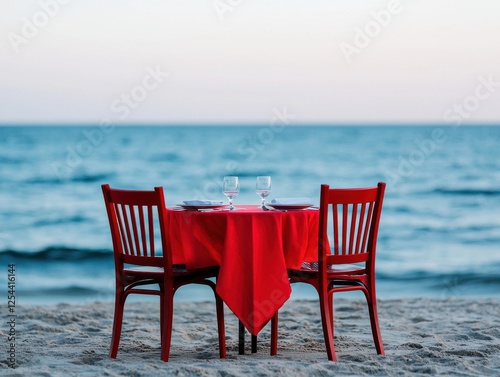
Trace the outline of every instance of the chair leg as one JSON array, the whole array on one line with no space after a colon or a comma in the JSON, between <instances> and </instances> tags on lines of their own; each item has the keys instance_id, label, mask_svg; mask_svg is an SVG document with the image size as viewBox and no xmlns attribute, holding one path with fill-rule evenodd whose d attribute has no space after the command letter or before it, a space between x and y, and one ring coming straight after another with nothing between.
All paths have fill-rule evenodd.
<instances>
[{"instance_id":1,"label":"chair leg","mask_svg":"<svg viewBox=\"0 0 500 377\"><path fill-rule=\"evenodd\" d=\"M332 330L332 334L334 335L334 321L333 304L333 291L329 293L328 298L328 304L330 309L330 313Z\"/></svg>"},{"instance_id":2,"label":"chair leg","mask_svg":"<svg viewBox=\"0 0 500 377\"><path fill-rule=\"evenodd\" d=\"M110 349L109 358L116 358L118 350L121 334L123 318L124 304L124 297L122 297L122 294L117 292L115 298L114 318L113 322L112 335ZM117 287L117 291L120 289ZM122 288L120 291L124 290Z\"/></svg>"},{"instance_id":3,"label":"chair leg","mask_svg":"<svg viewBox=\"0 0 500 377\"><path fill-rule=\"evenodd\" d=\"M322 323L323 331L325 340L325 344L328 357L329 361L336 361L336 356L334 347L333 328L333 307L330 307L329 303L330 303L329 295L327 291L321 293L319 298L320 302L320 307Z\"/></svg>"},{"instance_id":4,"label":"chair leg","mask_svg":"<svg viewBox=\"0 0 500 377\"><path fill-rule=\"evenodd\" d=\"M278 311L277 311L271 320L271 346L270 355L272 356L276 356L277 354L278 333Z\"/></svg>"},{"instance_id":5,"label":"chair leg","mask_svg":"<svg viewBox=\"0 0 500 377\"><path fill-rule=\"evenodd\" d=\"M245 353L244 347L245 345L245 328L242 322L240 320L239 323L239 331L238 340L239 338L238 345L239 355L244 355Z\"/></svg>"},{"instance_id":6,"label":"chair leg","mask_svg":"<svg viewBox=\"0 0 500 377\"><path fill-rule=\"evenodd\" d=\"M164 307L163 302L164 298L162 293L160 296L160 340L162 345L163 343L163 336L164 318Z\"/></svg>"},{"instance_id":7,"label":"chair leg","mask_svg":"<svg viewBox=\"0 0 500 377\"><path fill-rule=\"evenodd\" d=\"M173 290L165 288L164 296L163 301L163 320L161 340L161 360L165 362L169 361L169 353L171 344L171 340L173 320Z\"/></svg>"},{"instance_id":8,"label":"chair leg","mask_svg":"<svg viewBox=\"0 0 500 377\"><path fill-rule=\"evenodd\" d=\"M224 311L223 300L215 293L216 299L216 308L217 318L218 330L219 344L219 348L220 358L225 359L226 357L226 345L225 330L224 315Z\"/></svg>"},{"instance_id":9,"label":"chair leg","mask_svg":"<svg viewBox=\"0 0 500 377\"><path fill-rule=\"evenodd\" d=\"M370 318L372 333L377 352L377 353L381 355L385 355L385 353L381 335L378 318L376 294L375 290L373 288L369 290L369 298L367 295L368 306Z\"/></svg>"}]
</instances>

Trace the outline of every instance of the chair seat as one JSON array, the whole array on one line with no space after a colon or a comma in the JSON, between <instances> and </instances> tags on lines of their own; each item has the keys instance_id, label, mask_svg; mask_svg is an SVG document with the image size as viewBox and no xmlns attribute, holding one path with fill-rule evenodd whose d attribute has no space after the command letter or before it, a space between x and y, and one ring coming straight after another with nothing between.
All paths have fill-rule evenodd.
<instances>
[{"instance_id":1,"label":"chair seat","mask_svg":"<svg viewBox=\"0 0 500 377\"><path fill-rule=\"evenodd\" d=\"M124 274L126 275L156 277L160 278L164 275L164 270L162 267L148 266L134 266L132 267L128 267L123 270ZM204 268L194 269L187 270L187 269L185 264L173 264L173 275L176 276L205 273L208 274L216 274L218 270L218 267L208 267Z\"/></svg>"},{"instance_id":2,"label":"chair seat","mask_svg":"<svg viewBox=\"0 0 500 377\"><path fill-rule=\"evenodd\" d=\"M136 266L132 267L128 267L123 269L124 276L125 275L129 275L140 276L144 275L150 277L153 275L159 277L163 276L164 272L164 269L160 267L148 266Z\"/></svg>"},{"instance_id":3,"label":"chair seat","mask_svg":"<svg viewBox=\"0 0 500 377\"><path fill-rule=\"evenodd\" d=\"M360 275L366 273L366 267L353 264L337 264L333 265L329 264L331 265L327 265L327 271L328 275L343 275L347 274L352 275ZM307 262L303 261L300 269L294 269L288 270L289 274L314 274L318 273L318 262Z\"/></svg>"}]
</instances>

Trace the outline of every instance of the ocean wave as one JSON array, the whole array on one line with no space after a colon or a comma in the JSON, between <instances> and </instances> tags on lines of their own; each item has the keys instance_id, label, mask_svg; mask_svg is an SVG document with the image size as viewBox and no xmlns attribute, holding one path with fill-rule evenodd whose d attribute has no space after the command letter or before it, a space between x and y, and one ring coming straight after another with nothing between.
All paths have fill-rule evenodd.
<instances>
[{"instance_id":1,"label":"ocean wave","mask_svg":"<svg viewBox=\"0 0 500 377\"><path fill-rule=\"evenodd\" d=\"M102 174L82 174L66 177L68 178L61 178L55 175L46 177L32 177L23 182L27 184L52 185L59 185L62 183L88 183L103 182L111 179L115 174L113 173L104 173Z\"/></svg>"},{"instance_id":2,"label":"ocean wave","mask_svg":"<svg viewBox=\"0 0 500 377\"><path fill-rule=\"evenodd\" d=\"M114 176L114 174L112 173L106 173L104 174L85 174L74 176L71 180L72 182L87 183L102 182L108 180Z\"/></svg>"},{"instance_id":3,"label":"ocean wave","mask_svg":"<svg viewBox=\"0 0 500 377\"><path fill-rule=\"evenodd\" d=\"M437 188L432 192L447 195L451 195L472 196L476 195L481 196L496 196L500 195L500 189L487 189L465 188L460 188L456 189L452 188Z\"/></svg>"},{"instance_id":4,"label":"ocean wave","mask_svg":"<svg viewBox=\"0 0 500 377\"><path fill-rule=\"evenodd\" d=\"M260 175L263 175L262 171L256 170L241 170L234 174L237 175L240 179L243 178L254 178ZM267 171L266 169L266 175L273 176L277 176L278 172L277 171L272 169L268 169ZM222 177L221 180L222 182Z\"/></svg>"},{"instance_id":5,"label":"ocean wave","mask_svg":"<svg viewBox=\"0 0 500 377\"><path fill-rule=\"evenodd\" d=\"M495 224L461 224L445 223L440 225L430 226L425 225L423 226L416 226L411 229L413 232L417 234L422 232L427 233L449 233L458 235L468 233L474 234L480 232L496 231L499 227Z\"/></svg>"},{"instance_id":6,"label":"ocean wave","mask_svg":"<svg viewBox=\"0 0 500 377\"><path fill-rule=\"evenodd\" d=\"M20 260L27 261L52 261L56 262L63 261L106 260L111 260L113 257L113 252L110 250L101 250L83 249L63 247L52 246L41 250L33 252L10 250L6 250L0 251L0 260L16 261Z\"/></svg>"},{"instance_id":7,"label":"ocean wave","mask_svg":"<svg viewBox=\"0 0 500 377\"><path fill-rule=\"evenodd\" d=\"M159 153L151 156L148 160L152 162L163 162L176 163L180 163L184 161L184 157L179 154L175 153Z\"/></svg>"},{"instance_id":8,"label":"ocean wave","mask_svg":"<svg viewBox=\"0 0 500 377\"><path fill-rule=\"evenodd\" d=\"M383 281L400 282L410 283L411 282L417 282L431 288L436 288L450 286L463 286L478 285L482 286L487 285L496 285L500 286L500 273L492 270L493 266L489 265L487 270L481 271L454 271L446 272L412 271L405 274L400 273L396 274L393 274L385 272L377 273L377 280ZM496 270L500 271L498 267Z\"/></svg>"},{"instance_id":9,"label":"ocean wave","mask_svg":"<svg viewBox=\"0 0 500 377\"><path fill-rule=\"evenodd\" d=\"M27 160L22 158L5 156L0 156L0 164L4 164L6 165L10 164L15 165L21 164L26 162Z\"/></svg>"},{"instance_id":10,"label":"ocean wave","mask_svg":"<svg viewBox=\"0 0 500 377\"><path fill-rule=\"evenodd\" d=\"M41 185L54 185L61 184L61 180L57 177L55 175L52 177L32 177L26 180L24 183L32 185L40 184Z\"/></svg>"},{"instance_id":11,"label":"ocean wave","mask_svg":"<svg viewBox=\"0 0 500 377\"><path fill-rule=\"evenodd\" d=\"M40 296L40 295L48 297L53 296L59 297L63 296L67 296L72 297L77 296L81 297L96 296L100 294L99 290L87 287L79 286L71 285L73 286L62 287L58 287L34 289L33 288L27 289L17 289L17 292L25 296Z\"/></svg>"},{"instance_id":12,"label":"ocean wave","mask_svg":"<svg viewBox=\"0 0 500 377\"><path fill-rule=\"evenodd\" d=\"M89 219L83 216L78 215L67 218L47 219L41 219L36 221L33 225L38 227L39 226L47 226L63 224L74 223L84 223L88 221L89 221Z\"/></svg>"}]
</instances>

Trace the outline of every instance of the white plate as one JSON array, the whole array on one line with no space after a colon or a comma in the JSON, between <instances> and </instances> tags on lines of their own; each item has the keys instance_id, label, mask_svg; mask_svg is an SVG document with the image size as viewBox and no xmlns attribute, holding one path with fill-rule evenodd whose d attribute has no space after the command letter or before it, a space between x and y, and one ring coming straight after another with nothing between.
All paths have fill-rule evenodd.
<instances>
[{"instance_id":1,"label":"white plate","mask_svg":"<svg viewBox=\"0 0 500 377\"><path fill-rule=\"evenodd\" d=\"M314 205L312 204L281 204L273 203L275 204L269 203L271 204L266 203L266 206L274 208L274 209L291 210L305 209L310 207Z\"/></svg>"},{"instance_id":2,"label":"white plate","mask_svg":"<svg viewBox=\"0 0 500 377\"><path fill-rule=\"evenodd\" d=\"M197 205L178 204L175 206L178 206L188 210L208 209L214 209L221 208L227 206L226 204L215 204Z\"/></svg>"}]
</instances>

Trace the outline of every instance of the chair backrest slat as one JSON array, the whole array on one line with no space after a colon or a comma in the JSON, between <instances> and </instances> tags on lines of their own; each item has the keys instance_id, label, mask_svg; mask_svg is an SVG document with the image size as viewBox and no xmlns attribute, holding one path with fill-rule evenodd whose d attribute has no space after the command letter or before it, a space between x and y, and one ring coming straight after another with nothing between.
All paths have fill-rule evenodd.
<instances>
[{"instance_id":1,"label":"chair backrest slat","mask_svg":"<svg viewBox=\"0 0 500 377\"><path fill-rule=\"evenodd\" d=\"M333 216L334 240L334 245L333 250L334 254L339 254L339 235L338 214L338 208L337 204L333 204L332 206Z\"/></svg>"},{"instance_id":2,"label":"chair backrest slat","mask_svg":"<svg viewBox=\"0 0 500 377\"><path fill-rule=\"evenodd\" d=\"M353 248L355 245L354 239L356 238L356 223L357 207L357 203L354 203L352 206L351 218L350 231L349 243L348 254L353 254ZM356 250L354 250L354 253L356 253Z\"/></svg>"},{"instance_id":3,"label":"chair backrest slat","mask_svg":"<svg viewBox=\"0 0 500 377\"><path fill-rule=\"evenodd\" d=\"M123 245L123 250L125 254L130 254L131 252L129 248L129 246L127 234L127 226L125 222L124 221L124 216L126 220L126 213L125 211L125 216L123 215L124 211L124 206L122 205L114 205L114 209L115 209L118 220L120 235L121 240Z\"/></svg>"},{"instance_id":4,"label":"chair backrest slat","mask_svg":"<svg viewBox=\"0 0 500 377\"><path fill-rule=\"evenodd\" d=\"M144 255L141 249L140 240L138 232L138 228L137 223L135 210L133 205L128 205L131 222L131 226L133 235L133 240L135 248L135 255L139 256Z\"/></svg>"},{"instance_id":5,"label":"chair backrest slat","mask_svg":"<svg viewBox=\"0 0 500 377\"><path fill-rule=\"evenodd\" d=\"M362 245L361 250L366 250L367 246L367 241L369 238L369 234L371 229L372 217L373 219L374 202L370 202L369 205L367 212L367 216L364 229L363 237L363 241Z\"/></svg>"},{"instance_id":6,"label":"chair backrest slat","mask_svg":"<svg viewBox=\"0 0 500 377\"><path fill-rule=\"evenodd\" d=\"M144 215L144 207L142 206L138 206L138 210L140 226L141 239L142 243L142 250L144 255L148 255L148 249L146 237L146 231Z\"/></svg>"},{"instance_id":7,"label":"chair backrest slat","mask_svg":"<svg viewBox=\"0 0 500 377\"><path fill-rule=\"evenodd\" d=\"M361 242L361 238L362 234L367 230L364 221L363 222L366 210L366 203L361 203L361 208L359 214L358 226L358 230L356 240L355 250L354 253L360 253L363 249Z\"/></svg>"},{"instance_id":8,"label":"chair backrest slat","mask_svg":"<svg viewBox=\"0 0 500 377\"><path fill-rule=\"evenodd\" d=\"M150 251L152 257L156 256L155 255L155 251L154 232L153 211L153 207L151 206L147 206L148 210L148 217L149 231Z\"/></svg>"},{"instance_id":9,"label":"chair backrest slat","mask_svg":"<svg viewBox=\"0 0 500 377\"><path fill-rule=\"evenodd\" d=\"M130 217L130 212L129 206L121 204L122 209L122 213L124 217L124 220L126 233L128 245L130 252L131 255L137 255L137 253L135 249L133 240L129 217ZM129 209L129 211L126 210Z\"/></svg>"},{"instance_id":10,"label":"chair backrest slat","mask_svg":"<svg viewBox=\"0 0 500 377\"><path fill-rule=\"evenodd\" d=\"M342 218L342 254L345 255L346 253L346 243L347 231L348 211L348 206L344 205L342 205L342 211L343 209Z\"/></svg>"}]
</instances>

